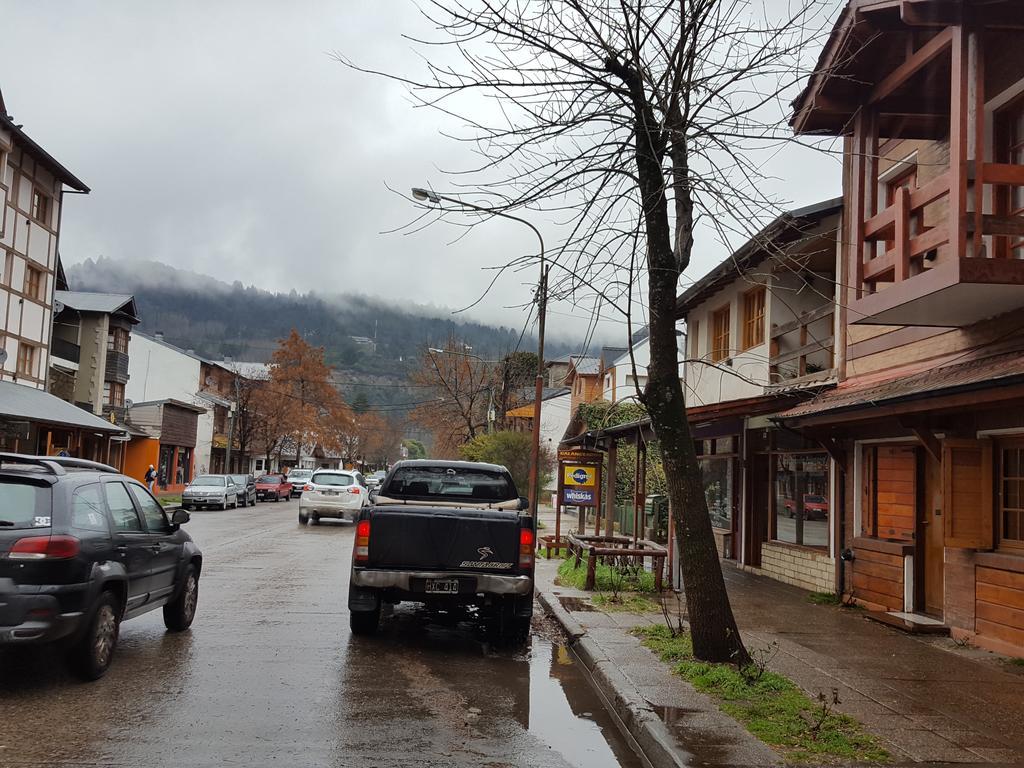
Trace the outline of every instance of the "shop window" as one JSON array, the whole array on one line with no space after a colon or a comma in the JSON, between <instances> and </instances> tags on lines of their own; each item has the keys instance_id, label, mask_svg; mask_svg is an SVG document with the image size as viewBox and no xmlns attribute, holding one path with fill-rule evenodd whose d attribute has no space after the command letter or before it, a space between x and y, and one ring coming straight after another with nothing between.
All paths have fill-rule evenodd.
<instances>
[{"instance_id":1,"label":"shop window","mask_svg":"<svg viewBox=\"0 0 1024 768\"><path fill-rule=\"evenodd\" d=\"M774 540L804 546L825 548L829 546L829 461L827 453L801 452L797 453L777 453L773 455L775 510Z\"/></svg>"},{"instance_id":2,"label":"shop window","mask_svg":"<svg viewBox=\"0 0 1024 768\"><path fill-rule=\"evenodd\" d=\"M744 294L743 301L743 346L744 350L763 344L765 337L765 314L766 290L764 286L760 286Z\"/></svg>"},{"instance_id":3,"label":"shop window","mask_svg":"<svg viewBox=\"0 0 1024 768\"><path fill-rule=\"evenodd\" d=\"M719 362L726 359L730 352L730 309L727 305L721 309L713 313L712 317L711 350L711 362Z\"/></svg>"},{"instance_id":4,"label":"shop window","mask_svg":"<svg viewBox=\"0 0 1024 768\"><path fill-rule=\"evenodd\" d=\"M695 446L699 459L705 496L712 525L718 529L732 530L735 499L734 489L735 463L737 456L737 440L735 436L717 438L697 441Z\"/></svg>"},{"instance_id":5,"label":"shop window","mask_svg":"<svg viewBox=\"0 0 1024 768\"><path fill-rule=\"evenodd\" d=\"M945 546L955 548L991 548L993 544L993 499L992 495L993 459L991 442L984 440L945 439L943 443L943 489ZM1016 471L1012 465L1007 467L1012 471Z\"/></svg>"}]
</instances>

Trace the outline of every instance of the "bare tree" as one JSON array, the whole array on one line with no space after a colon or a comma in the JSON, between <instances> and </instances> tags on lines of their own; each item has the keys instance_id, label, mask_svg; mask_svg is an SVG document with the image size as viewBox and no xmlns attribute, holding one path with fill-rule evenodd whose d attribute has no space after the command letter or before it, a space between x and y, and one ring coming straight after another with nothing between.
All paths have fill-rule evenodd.
<instances>
[{"instance_id":1,"label":"bare tree","mask_svg":"<svg viewBox=\"0 0 1024 768\"><path fill-rule=\"evenodd\" d=\"M677 537L695 655L704 660L750 662L738 632L722 576L680 382L674 307L679 280L690 264L696 227L703 219L726 241L732 233L749 234L780 209L764 191L759 153L790 137L780 129L786 93L803 77L801 54L807 42L823 30L825 3L810 0L428 0L422 11L440 38L421 41L429 70L423 78L376 72L405 83L420 105L438 109L470 125L463 139L474 142L484 161L451 177L454 184L473 191L477 204L502 212L527 208L559 218L564 236L553 253L552 295L621 315L629 322L645 315L650 332L648 383L638 397L649 413L660 444ZM520 270L537 257L525 256L501 266Z\"/></svg>"}]
</instances>

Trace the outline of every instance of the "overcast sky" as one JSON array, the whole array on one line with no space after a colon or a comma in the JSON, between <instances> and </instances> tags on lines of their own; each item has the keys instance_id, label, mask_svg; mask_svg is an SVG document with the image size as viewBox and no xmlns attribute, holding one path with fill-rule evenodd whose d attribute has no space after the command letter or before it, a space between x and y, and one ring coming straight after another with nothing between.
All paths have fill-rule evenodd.
<instances>
[{"instance_id":1,"label":"overcast sky","mask_svg":"<svg viewBox=\"0 0 1024 768\"><path fill-rule=\"evenodd\" d=\"M447 186L439 169L466 165L469 150L440 134L454 127L438 114L412 108L402 86L348 70L329 55L335 50L370 66L420 74L423 67L402 34L422 32L415 6L404 0L266 0L144 2L140 0L0 0L5 33L0 52L0 85L9 111L27 132L92 188L90 196L68 198L60 246L66 263L102 255L120 259L149 259L272 290L354 291L419 303L458 307L473 302L492 276L482 269L535 247L530 232L512 223L493 221L454 243L453 229L434 228L408 235L382 234L410 220L410 204L386 187L405 190L414 185ZM775 183L782 196L799 206L840 194L838 165L820 155L792 148L775 157L767 170L786 179ZM494 300L473 310L474 317L513 326L523 323L522 311L503 307L528 301L531 275L511 276L499 282ZM698 245L692 278L704 273L727 254L707 236ZM570 320L571 307L555 306L551 326L561 337L584 333L585 323ZM609 341L621 326L609 323L601 329Z\"/></svg>"}]
</instances>

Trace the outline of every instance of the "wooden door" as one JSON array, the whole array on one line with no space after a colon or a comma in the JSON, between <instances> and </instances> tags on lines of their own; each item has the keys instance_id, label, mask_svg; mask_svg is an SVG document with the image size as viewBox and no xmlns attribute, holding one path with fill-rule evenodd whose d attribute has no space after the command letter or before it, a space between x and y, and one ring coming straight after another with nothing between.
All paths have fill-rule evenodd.
<instances>
[{"instance_id":1,"label":"wooden door","mask_svg":"<svg viewBox=\"0 0 1024 768\"><path fill-rule=\"evenodd\" d=\"M942 464L929 455L922 453L923 475L923 491L918 509L918 535L917 556L923 559L923 564L918 572L923 581L923 589L918 590L918 609L940 618L943 614L944 594L944 537Z\"/></svg>"}]
</instances>

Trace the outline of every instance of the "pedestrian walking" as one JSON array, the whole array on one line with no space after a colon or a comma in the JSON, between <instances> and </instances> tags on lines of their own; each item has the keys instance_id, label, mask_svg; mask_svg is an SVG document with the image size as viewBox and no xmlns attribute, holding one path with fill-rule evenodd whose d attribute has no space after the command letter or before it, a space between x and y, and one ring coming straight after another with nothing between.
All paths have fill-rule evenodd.
<instances>
[{"instance_id":1,"label":"pedestrian walking","mask_svg":"<svg viewBox=\"0 0 1024 768\"><path fill-rule=\"evenodd\" d=\"M145 476L145 481L150 492L154 492L154 487L157 476L156 470L153 464L150 464Z\"/></svg>"}]
</instances>

